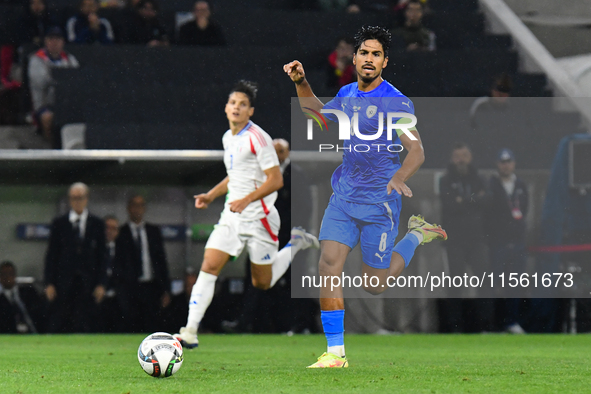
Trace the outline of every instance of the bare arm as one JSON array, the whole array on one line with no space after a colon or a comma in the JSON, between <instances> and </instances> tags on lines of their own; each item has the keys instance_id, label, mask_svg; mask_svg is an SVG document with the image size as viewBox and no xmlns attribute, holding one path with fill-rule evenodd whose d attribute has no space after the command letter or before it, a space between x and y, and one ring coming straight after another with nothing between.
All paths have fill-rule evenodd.
<instances>
[{"instance_id":1,"label":"bare arm","mask_svg":"<svg viewBox=\"0 0 591 394\"><path fill-rule=\"evenodd\" d=\"M267 178L263 184L253 192L241 199L230 202L230 211L241 213L252 201L257 201L282 188L283 186L283 178L279 166L274 166L264 171L267 176Z\"/></svg>"},{"instance_id":2,"label":"bare arm","mask_svg":"<svg viewBox=\"0 0 591 394\"><path fill-rule=\"evenodd\" d=\"M305 73L301 62L296 60L284 65L283 69L289 76L296 86L296 91L299 99L300 105L302 109L306 107L310 108L316 111L319 111L325 106L314 94L310 85L305 77Z\"/></svg>"},{"instance_id":3,"label":"bare arm","mask_svg":"<svg viewBox=\"0 0 591 394\"><path fill-rule=\"evenodd\" d=\"M400 137L403 147L408 151L408 153L402 165L394 175L388 184L387 187L388 194L391 194L392 190L396 190L399 194L403 194L408 197L412 197L412 192L405 182L412 177L424 162L425 158L423 146L418 132L415 127L409 130L418 140L411 140L406 134L402 134Z\"/></svg>"},{"instance_id":4,"label":"bare arm","mask_svg":"<svg viewBox=\"0 0 591 394\"><path fill-rule=\"evenodd\" d=\"M220 196L226 194L228 190L229 177L227 176L207 193L200 194L193 197L196 199L195 203L195 207L199 209L206 209L210 203Z\"/></svg>"}]
</instances>

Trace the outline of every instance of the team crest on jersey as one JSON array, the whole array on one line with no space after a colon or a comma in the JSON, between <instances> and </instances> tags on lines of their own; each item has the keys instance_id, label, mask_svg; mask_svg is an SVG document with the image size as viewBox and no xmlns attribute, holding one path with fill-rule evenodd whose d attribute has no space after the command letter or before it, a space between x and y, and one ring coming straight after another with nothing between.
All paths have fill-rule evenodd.
<instances>
[{"instance_id":1,"label":"team crest on jersey","mask_svg":"<svg viewBox=\"0 0 591 394\"><path fill-rule=\"evenodd\" d=\"M366 112L367 117L370 118L374 116L377 112L377 106L373 105L367 107Z\"/></svg>"}]
</instances>

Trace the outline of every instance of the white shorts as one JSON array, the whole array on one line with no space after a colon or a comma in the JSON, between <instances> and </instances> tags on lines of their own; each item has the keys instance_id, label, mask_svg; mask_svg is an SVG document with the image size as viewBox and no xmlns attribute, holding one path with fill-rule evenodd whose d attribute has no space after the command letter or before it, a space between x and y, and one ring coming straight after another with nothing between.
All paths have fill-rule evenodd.
<instances>
[{"instance_id":1,"label":"white shorts","mask_svg":"<svg viewBox=\"0 0 591 394\"><path fill-rule=\"evenodd\" d=\"M278 249L279 243L277 237L280 226L280 219L277 210L273 209L265 218L251 221L238 220L233 214L222 214L219 223L215 225L213 230L206 244L205 249L215 249L227 253L231 256L238 257L246 246L252 263L262 265L272 264Z\"/></svg>"}]
</instances>

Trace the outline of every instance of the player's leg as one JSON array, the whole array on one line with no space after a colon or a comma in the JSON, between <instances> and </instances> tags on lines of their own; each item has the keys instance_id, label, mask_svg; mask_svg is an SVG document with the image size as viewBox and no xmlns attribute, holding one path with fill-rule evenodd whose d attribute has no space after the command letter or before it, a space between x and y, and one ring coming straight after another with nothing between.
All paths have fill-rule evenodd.
<instances>
[{"instance_id":1,"label":"player's leg","mask_svg":"<svg viewBox=\"0 0 591 394\"><path fill-rule=\"evenodd\" d=\"M280 225L278 211L273 211L260 223L253 223L253 230L247 244L249 253L251 260L251 273L253 286L259 289L266 290L274 286L277 282L285 273L289 267L293 258L299 250L305 249L311 247L320 247L317 238L311 234L300 228L296 228L292 229L292 236L290 242L278 252L277 250L278 242L276 235L278 233Z\"/></svg>"},{"instance_id":2,"label":"player's leg","mask_svg":"<svg viewBox=\"0 0 591 394\"><path fill-rule=\"evenodd\" d=\"M416 249L419 245L423 245L434 240L447 240L447 233L439 225L427 223L421 215L412 215L408 222L408 230L405 236L394 248L395 255L399 256L392 256L399 262L401 257L404 262L404 267L408 266L413 256ZM395 276L395 271L390 273Z\"/></svg>"},{"instance_id":3,"label":"player's leg","mask_svg":"<svg viewBox=\"0 0 591 394\"><path fill-rule=\"evenodd\" d=\"M345 356L344 335L344 303L342 285L337 287L324 286L320 288L320 299L321 319L323 328L327 342L327 351L320 356L317 362L307 367L310 368L321 368L348 367L348 361ZM352 248L336 241L324 240L321 243L321 256L319 262L319 274L322 281L322 278L334 276L341 277L346 258ZM331 283L330 279L325 283Z\"/></svg>"},{"instance_id":4,"label":"player's leg","mask_svg":"<svg viewBox=\"0 0 591 394\"><path fill-rule=\"evenodd\" d=\"M412 216L408 223L408 231L404 238L394 245L394 241L397 235L397 230L399 222L400 199L389 203L377 204L366 207L363 216L364 221L372 223L362 227L361 235L361 244L363 256L363 274L370 278L364 282L364 289L372 294L380 294L388 288L388 277L398 277L409 264L417 247L436 239L447 239L447 233L439 226L428 223L420 216Z\"/></svg>"},{"instance_id":5,"label":"player's leg","mask_svg":"<svg viewBox=\"0 0 591 394\"><path fill-rule=\"evenodd\" d=\"M201 269L196 282L192 289L189 305L189 310L187 322L185 327L181 327L180 332L174 336L186 347L193 348L198 346L197 332L200 323L213 298L215 287L215 283L220 272L230 257L229 253L214 249L206 249Z\"/></svg>"},{"instance_id":6,"label":"player's leg","mask_svg":"<svg viewBox=\"0 0 591 394\"><path fill-rule=\"evenodd\" d=\"M267 290L272 286L270 286L273 274L273 264L261 265L257 264L251 261L251 280L254 287L261 290Z\"/></svg>"},{"instance_id":7,"label":"player's leg","mask_svg":"<svg viewBox=\"0 0 591 394\"><path fill-rule=\"evenodd\" d=\"M196 282L193 287L189 303L189 312L186 326L181 328L179 333L174 335L182 342L183 346L191 348L198 346L197 332L199 324L203 317L212 300L215 288L215 283L220 272L231 256L238 256L244 248L244 243L239 236L239 228L240 222L236 221L226 220L222 217L219 224L216 225L206 244L205 249L204 257L200 272Z\"/></svg>"},{"instance_id":8,"label":"player's leg","mask_svg":"<svg viewBox=\"0 0 591 394\"><path fill-rule=\"evenodd\" d=\"M364 224L361 229L360 239L363 261L362 270L362 274L364 278L363 285L364 290L372 294L379 294L387 289L387 279L392 271L397 272L398 276L404 267L404 263L393 258L394 243L398 232L398 228L399 220L398 215L400 204L400 200L388 203L365 205L360 205L358 208L357 216Z\"/></svg>"},{"instance_id":9,"label":"player's leg","mask_svg":"<svg viewBox=\"0 0 591 394\"><path fill-rule=\"evenodd\" d=\"M345 357L344 336L344 303L342 285L337 287L326 286L320 287L320 301L321 317L323 328L327 341L327 352L335 355L339 357ZM351 250L349 246L335 241L325 240L321 242L321 256L319 262L319 272L320 278L329 277L341 277L346 258ZM333 283L330 279L324 283Z\"/></svg>"},{"instance_id":10,"label":"player's leg","mask_svg":"<svg viewBox=\"0 0 591 394\"><path fill-rule=\"evenodd\" d=\"M354 204L340 200L333 195L325 212L320 232L321 246L321 256L319 262L319 274L323 285L320 289L320 297L321 317L323 328L327 341L327 352L320 356L317 362L307 368L348 367L348 362L345 356L344 335L344 303L342 286L332 287L330 277L336 276L341 278L347 255L358 242L360 232L355 220L346 213L352 211ZM323 280L328 277L327 282Z\"/></svg>"}]
</instances>

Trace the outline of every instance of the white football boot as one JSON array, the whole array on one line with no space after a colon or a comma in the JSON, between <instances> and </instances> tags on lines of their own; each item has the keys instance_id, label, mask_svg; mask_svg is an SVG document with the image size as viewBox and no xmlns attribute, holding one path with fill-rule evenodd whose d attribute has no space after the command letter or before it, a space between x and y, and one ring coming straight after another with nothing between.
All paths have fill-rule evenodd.
<instances>
[{"instance_id":1,"label":"white football boot","mask_svg":"<svg viewBox=\"0 0 591 394\"><path fill-rule=\"evenodd\" d=\"M301 250L306 249L312 247L319 250L320 245L317 237L307 232L301 227L294 227L291 231L291 238L290 243L293 245L299 243Z\"/></svg>"},{"instance_id":2,"label":"white football boot","mask_svg":"<svg viewBox=\"0 0 591 394\"><path fill-rule=\"evenodd\" d=\"M180 332L173 335L181 344L184 347L191 349L199 346L197 334L197 330L195 328L185 327L181 327Z\"/></svg>"}]
</instances>

